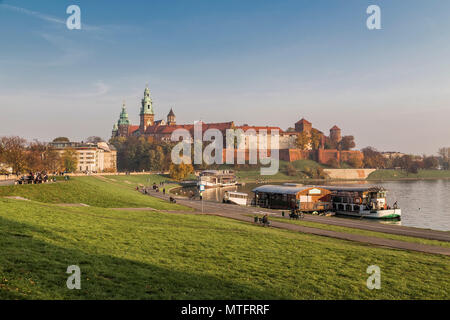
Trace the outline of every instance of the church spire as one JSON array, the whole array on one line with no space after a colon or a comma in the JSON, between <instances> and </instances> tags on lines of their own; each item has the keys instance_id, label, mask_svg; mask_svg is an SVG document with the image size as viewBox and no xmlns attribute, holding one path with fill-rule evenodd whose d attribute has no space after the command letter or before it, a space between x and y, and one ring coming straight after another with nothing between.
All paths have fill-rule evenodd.
<instances>
[{"instance_id":1,"label":"church spire","mask_svg":"<svg viewBox=\"0 0 450 320\"><path fill-rule=\"evenodd\" d=\"M152 103L151 94L147 84L145 89L144 92L144 98L142 99L142 103L141 110L140 114L154 114Z\"/></svg>"},{"instance_id":2,"label":"church spire","mask_svg":"<svg viewBox=\"0 0 450 320\"><path fill-rule=\"evenodd\" d=\"M129 125L128 113L127 112L125 102L124 100L122 107L121 114L120 112L120 117L118 123L118 125Z\"/></svg>"}]
</instances>

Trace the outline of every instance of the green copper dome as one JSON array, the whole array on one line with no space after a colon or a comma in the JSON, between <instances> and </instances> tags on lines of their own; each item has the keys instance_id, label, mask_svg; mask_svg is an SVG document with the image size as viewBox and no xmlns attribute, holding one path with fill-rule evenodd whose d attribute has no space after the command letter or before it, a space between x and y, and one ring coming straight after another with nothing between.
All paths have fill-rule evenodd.
<instances>
[{"instance_id":1,"label":"green copper dome","mask_svg":"<svg viewBox=\"0 0 450 320\"><path fill-rule=\"evenodd\" d=\"M123 104L122 109L118 123L118 125L129 125L129 123L130 123L128 118L128 114L126 110L125 104Z\"/></svg>"},{"instance_id":2,"label":"green copper dome","mask_svg":"<svg viewBox=\"0 0 450 320\"><path fill-rule=\"evenodd\" d=\"M140 114L154 114L152 103L152 100L150 95L150 91L147 85L144 92L144 97L142 100L142 105Z\"/></svg>"}]
</instances>

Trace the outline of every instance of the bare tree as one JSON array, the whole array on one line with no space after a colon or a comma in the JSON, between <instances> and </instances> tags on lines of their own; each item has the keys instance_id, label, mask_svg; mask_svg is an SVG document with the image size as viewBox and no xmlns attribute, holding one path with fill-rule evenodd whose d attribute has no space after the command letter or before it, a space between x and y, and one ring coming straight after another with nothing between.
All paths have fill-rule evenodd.
<instances>
[{"instance_id":1,"label":"bare tree","mask_svg":"<svg viewBox=\"0 0 450 320\"><path fill-rule=\"evenodd\" d=\"M22 172L22 171L26 169L26 140L17 136L11 137L2 137L0 140L3 161L7 164L12 168L14 173L18 174Z\"/></svg>"}]
</instances>

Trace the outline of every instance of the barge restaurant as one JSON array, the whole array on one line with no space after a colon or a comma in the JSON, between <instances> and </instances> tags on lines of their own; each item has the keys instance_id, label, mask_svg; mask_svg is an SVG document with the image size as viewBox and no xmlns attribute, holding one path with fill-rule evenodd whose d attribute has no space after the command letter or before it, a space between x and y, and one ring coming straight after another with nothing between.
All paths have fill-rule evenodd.
<instances>
[{"instance_id":1,"label":"barge restaurant","mask_svg":"<svg viewBox=\"0 0 450 320\"><path fill-rule=\"evenodd\" d=\"M293 186L271 185L265 185L256 188L251 191L255 194L255 196L253 201L256 206L274 209L299 209L303 211L323 211L331 209L331 191L321 187L311 186Z\"/></svg>"}]
</instances>

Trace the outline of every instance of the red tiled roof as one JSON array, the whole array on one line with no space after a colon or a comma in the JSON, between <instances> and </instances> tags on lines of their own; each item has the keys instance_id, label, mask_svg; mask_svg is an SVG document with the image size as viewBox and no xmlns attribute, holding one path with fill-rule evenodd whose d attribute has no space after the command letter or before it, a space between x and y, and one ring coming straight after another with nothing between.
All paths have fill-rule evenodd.
<instances>
[{"instance_id":1,"label":"red tiled roof","mask_svg":"<svg viewBox=\"0 0 450 320\"><path fill-rule=\"evenodd\" d=\"M168 134L166 135L172 134L172 132L178 129L185 129L189 131L193 134L194 128L194 124L188 124L186 125L157 125L149 126L146 130L145 134ZM209 129L217 129L224 133L228 129L230 129L234 126L233 122L227 122L225 123L202 123L202 131L204 132Z\"/></svg>"},{"instance_id":2,"label":"red tiled roof","mask_svg":"<svg viewBox=\"0 0 450 320\"><path fill-rule=\"evenodd\" d=\"M307 119L302 118L302 119L295 123L296 124L307 123L305 124L310 124L312 123L306 120Z\"/></svg>"},{"instance_id":3,"label":"red tiled roof","mask_svg":"<svg viewBox=\"0 0 450 320\"><path fill-rule=\"evenodd\" d=\"M128 134L131 134L136 131L139 130L139 126L135 125L132 125L128 126Z\"/></svg>"},{"instance_id":4,"label":"red tiled roof","mask_svg":"<svg viewBox=\"0 0 450 320\"><path fill-rule=\"evenodd\" d=\"M341 130L339 127L338 128L336 124L335 126L334 126L329 130Z\"/></svg>"},{"instance_id":5,"label":"red tiled roof","mask_svg":"<svg viewBox=\"0 0 450 320\"><path fill-rule=\"evenodd\" d=\"M253 129L257 132L259 132L261 130L267 130L267 132L271 132L274 130L278 130L278 131L280 134L284 132L283 131L280 127L270 126L251 126L246 125L242 126L238 126L234 128L238 129L242 129L244 132L248 130L249 129Z\"/></svg>"}]
</instances>

